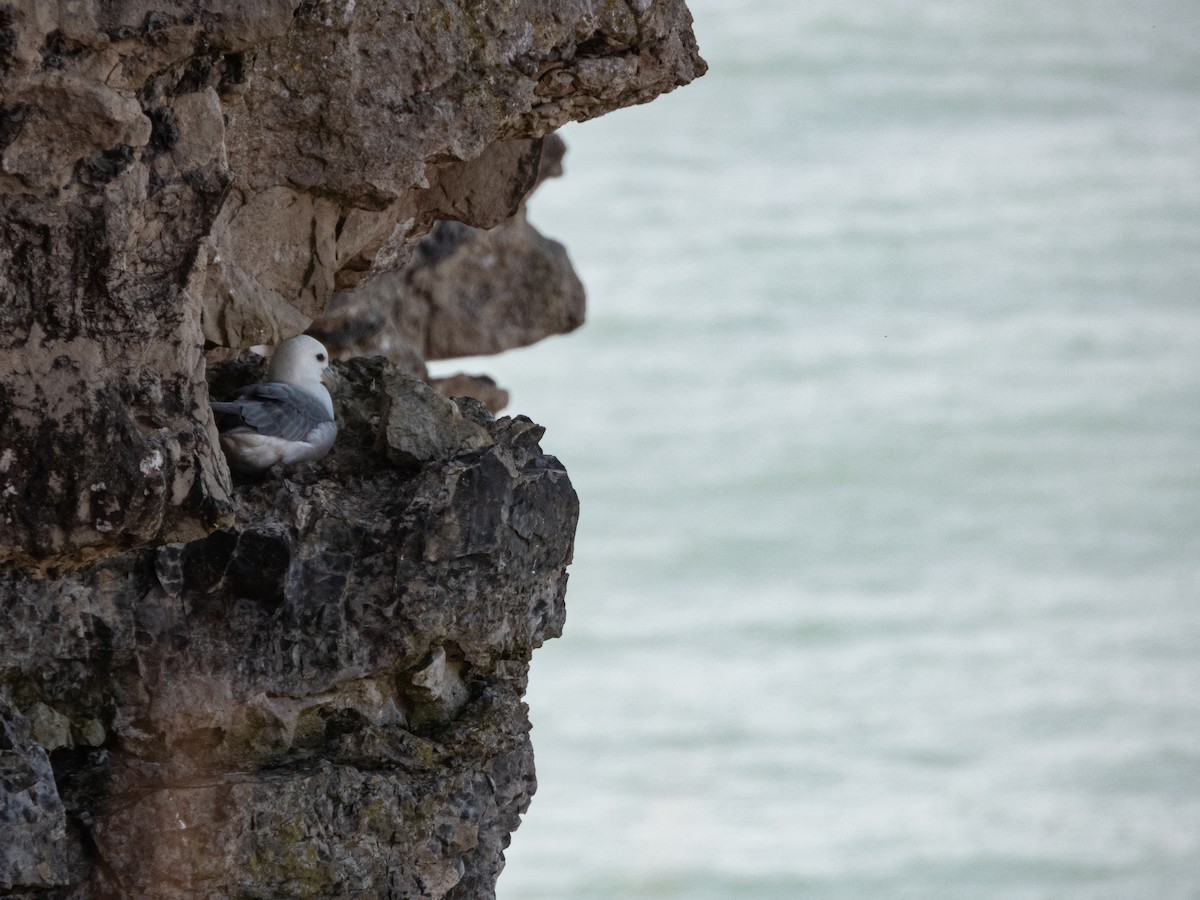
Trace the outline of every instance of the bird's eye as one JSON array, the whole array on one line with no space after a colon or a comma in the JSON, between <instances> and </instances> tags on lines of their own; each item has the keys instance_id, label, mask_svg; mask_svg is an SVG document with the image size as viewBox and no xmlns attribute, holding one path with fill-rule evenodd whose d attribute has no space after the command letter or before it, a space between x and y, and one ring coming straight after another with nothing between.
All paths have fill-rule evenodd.
<instances>
[{"instance_id":1,"label":"bird's eye","mask_svg":"<svg viewBox=\"0 0 1200 900\"><path fill-rule=\"evenodd\" d=\"M323 363L326 361L326 354L320 353L316 355L317 361Z\"/></svg>"}]
</instances>

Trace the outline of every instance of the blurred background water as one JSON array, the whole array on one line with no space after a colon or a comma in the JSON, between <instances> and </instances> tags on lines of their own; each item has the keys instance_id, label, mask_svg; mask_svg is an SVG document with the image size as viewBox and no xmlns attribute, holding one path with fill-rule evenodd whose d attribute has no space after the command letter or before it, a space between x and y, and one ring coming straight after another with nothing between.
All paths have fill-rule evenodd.
<instances>
[{"instance_id":1,"label":"blurred background water","mask_svg":"<svg viewBox=\"0 0 1200 900\"><path fill-rule=\"evenodd\" d=\"M535 654L529 693L540 786L498 885L501 900L588 898L1086 898L1193 900L1200 894L1200 7L1192 0L862 0L691 0L708 76L652 104L566 129L568 177L545 185L531 203L531 220L567 245L590 292L589 322L580 333L478 363L513 391L513 407L549 427L543 446L565 462L583 501L564 637Z\"/></svg>"}]
</instances>

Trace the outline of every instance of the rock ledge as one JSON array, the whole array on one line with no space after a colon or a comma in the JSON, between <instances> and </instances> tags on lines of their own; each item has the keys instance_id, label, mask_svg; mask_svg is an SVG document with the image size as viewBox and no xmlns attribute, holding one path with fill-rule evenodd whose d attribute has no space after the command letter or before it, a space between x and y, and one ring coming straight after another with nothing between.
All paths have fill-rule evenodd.
<instances>
[{"instance_id":1,"label":"rock ledge","mask_svg":"<svg viewBox=\"0 0 1200 900\"><path fill-rule=\"evenodd\" d=\"M118 555L82 574L46 581L11 572L1 582L7 614L0 619L0 698L0 889L25 896L181 898L208 897L490 897L510 837L536 788L527 712L522 700L532 649L560 633L578 502L561 464L538 448L542 429L523 417L493 420L472 400L454 404L376 359L343 364L339 399L344 432L328 460L236 488L236 521L203 539ZM391 462L387 410L401 406L434 422L426 432L446 454L398 466ZM233 367L240 381L251 366Z\"/></svg>"}]
</instances>

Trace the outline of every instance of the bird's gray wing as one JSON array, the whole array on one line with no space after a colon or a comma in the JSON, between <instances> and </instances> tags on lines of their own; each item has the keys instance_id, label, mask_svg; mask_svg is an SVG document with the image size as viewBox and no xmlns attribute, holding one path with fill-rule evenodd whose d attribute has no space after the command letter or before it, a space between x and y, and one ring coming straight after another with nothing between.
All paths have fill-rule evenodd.
<instances>
[{"instance_id":1,"label":"bird's gray wing","mask_svg":"<svg viewBox=\"0 0 1200 900\"><path fill-rule=\"evenodd\" d=\"M287 440L305 440L316 427L331 420L328 412L320 400L304 390L283 382L265 382L242 387L234 400L212 402L211 406L217 414L217 424L220 432L225 433L250 431Z\"/></svg>"}]
</instances>

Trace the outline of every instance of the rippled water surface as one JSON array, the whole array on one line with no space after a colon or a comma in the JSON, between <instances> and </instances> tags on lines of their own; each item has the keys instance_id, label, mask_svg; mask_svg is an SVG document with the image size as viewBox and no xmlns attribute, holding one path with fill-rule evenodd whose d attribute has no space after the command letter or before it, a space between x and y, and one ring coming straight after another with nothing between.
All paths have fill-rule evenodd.
<instances>
[{"instance_id":1,"label":"rippled water surface","mask_svg":"<svg viewBox=\"0 0 1200 900\"><path fill-rule=\"evenodd\" d=\"M1200 7L1191 0L1008 0L1004 2L692 0L709 76L653 104L566 129L568 177L546 185L530 204L534 223L567 244L590 292L589 324L576 334L469 366L489 370L513 391L513 408L549 426L543 446L566 463L584 504L568 598L567 635L536 653L529 692L540 785L500 881L501 900L591 898L899 898L1195 900L1200 893Z\"/></svg>"}]
</instances>

